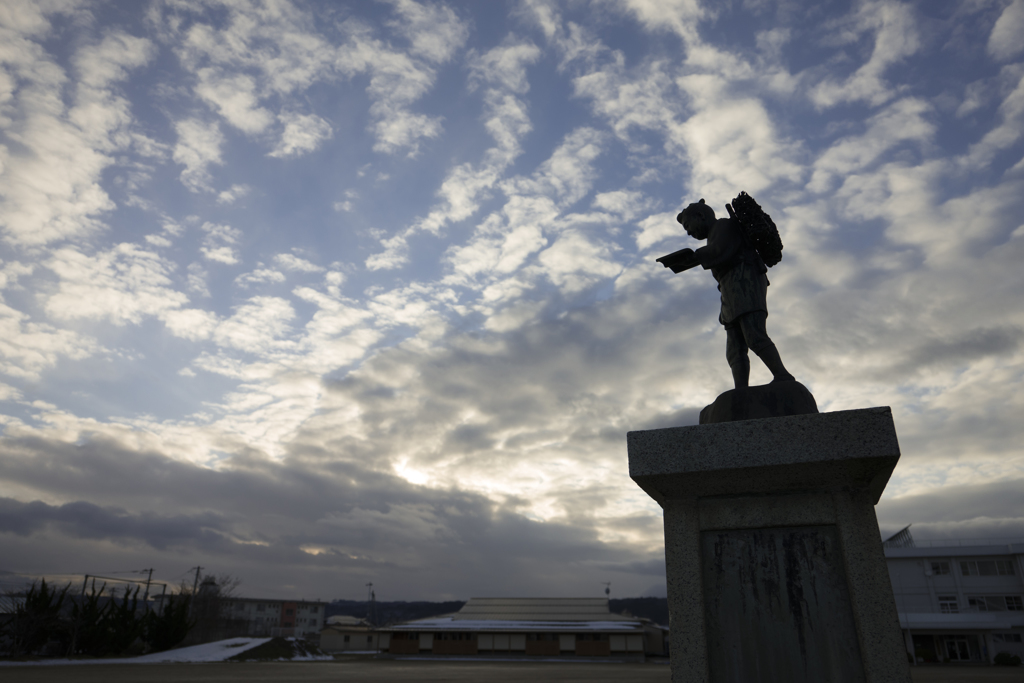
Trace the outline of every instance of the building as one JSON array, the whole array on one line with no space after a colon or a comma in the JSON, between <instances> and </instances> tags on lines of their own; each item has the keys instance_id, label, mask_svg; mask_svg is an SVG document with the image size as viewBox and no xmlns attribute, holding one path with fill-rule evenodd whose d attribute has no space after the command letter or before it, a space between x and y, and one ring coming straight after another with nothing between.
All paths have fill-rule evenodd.
<instances>
[{"instance_id":1,"label":"building","mask_svg":"<svg viewBox=\"0 0 1024 683\"><path fill-rule=\"evenodd\" d=\"M350 616L337 615L328 618L325 626L320 633L320 650L329 653L358 652L379 652L381 632L364 619Z\"/></svg>"},{"instance_id":2,"label":"building","mask_svg":"<svg viewBox=\"0 0 1024 683\"><path fill-rule=\"evenodd\" d=\"M883 544L901 626L912 661L919 663L965 662L990 663L999 652L1024 657L1024 543L946 542L927 545L915 543L906 529Z\"/></svg>"},{"instance_id":3,"label":"building","mask_svg":"<svg viewBox=\"0 0 1024 683\"><path fill-rule=\"evenodd\" d=\"M646 654L664 654L664 629L640 618L610 613L606 598L472 598L455 614L413 621L383 629L380 644L381 650L394 655L422 654L451 655L607 657L621 659L643 659Z\"/></svg>"},{"instance_id":4,"label":"building","mask_svg":"<svg viewBox=\"0 0 1024 683\"><path fill-rule=\"evenodd\" d=\"M244 621L247 625L246 636L278 636L304 638L310 638L319 635L324 625L325 605L318 601L279 601L256 598L244 598L231 597L222 599L222 613L225 618L232 621Z\"/></svg>"},{"instance_id":5,"label":"building","mask_svg":"<svg viewBox=\"0 0 1024 683\"><path fill-rule=\"evenodd\" d=\"M214 599L209 597L209 592L200 591L197 605L210 607L215 616L208 620L216 623L199 623L190 635L197 643L225 638L245 636L262 637L288 637L309 638L318 636L324 625L325 605L318 601L295 601L237 597L217 595ZM162 611L162 602L170 596L154 596L155 610Z\"/></svg>"}]
</instances>

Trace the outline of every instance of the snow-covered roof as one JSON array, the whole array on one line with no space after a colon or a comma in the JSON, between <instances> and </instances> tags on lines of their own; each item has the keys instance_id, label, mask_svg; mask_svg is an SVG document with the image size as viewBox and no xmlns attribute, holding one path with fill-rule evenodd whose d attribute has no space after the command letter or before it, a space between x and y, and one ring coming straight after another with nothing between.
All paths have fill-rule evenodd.
<instances>
[{"instance_id":1,"label":"snow-covered roof","mask_svg":"<svg viewBox=\"0 0 1024 683\"><path fill-rule=\"evenodd\" d=\"M369 626L365 619L347 615L335 615L327 618L326 623L329 626Z\"/></svg>"},{"instance_id":2,"label":"snow-covered roof","mask_svg":"<svg viewBox=\"0 0 1024 683\"><path fill-rule=\"evenodd\" d=\"M586 622L596 621L607 622L639 622L639 619L611 613L607 598L471 598L452 618L457 621L489 621Z\"/></svg>"}]
</instances>

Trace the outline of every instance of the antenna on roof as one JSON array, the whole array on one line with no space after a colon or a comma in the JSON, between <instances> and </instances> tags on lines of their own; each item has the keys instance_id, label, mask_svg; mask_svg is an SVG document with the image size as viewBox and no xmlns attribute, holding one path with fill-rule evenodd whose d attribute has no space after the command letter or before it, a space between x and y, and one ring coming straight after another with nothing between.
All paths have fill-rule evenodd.
<instances>
[{"instance_id":1,"label":"antenna on roof","mask_svg":"<svg viewBox=\"0 0 1024 683\"><path fill-rule=\"evenodd\" d=\"M898 532L883 541L883 547L893 548L908 547L915 547L914 540L909 530L911 525L909 524Z\"/></svg>"}]
</instances>

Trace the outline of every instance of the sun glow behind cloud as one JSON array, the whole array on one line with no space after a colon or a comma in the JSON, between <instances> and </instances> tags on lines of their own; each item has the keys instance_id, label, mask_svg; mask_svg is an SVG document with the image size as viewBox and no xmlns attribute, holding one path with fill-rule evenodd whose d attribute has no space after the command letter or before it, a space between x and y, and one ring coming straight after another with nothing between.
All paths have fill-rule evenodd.
<instances>
[{"instance_id":1,"label":"sun glow behind cloud","mask_svg":"<svg viewBox=\"0 0 1024 683\"><path fill-rule=\"evenodd\" d=\"M934 535L1022 535L1020 448L1024 261L1024 63L1013 39L1022 3L822 3L797 14L789 4L620 1L447 4L441 2L317 3L163 0L152 4L10 3L0 18L0 296L0 403L5 457L0 464L0 555L22 559L1 569L28 572L92 571L113 561L217 565L241 575L254 590L274 591L284 572L339 596L371 579L400 598L576 592L581 577L639 594L662 581L660 509L627 479L624 432L687 423L730 383L713 282L706 273L668 274L652 260L687 243L672 216L701 195L718 211L743 188L770 210L782 232L786 258L770 272L769 327L788 365L827 411L891 404L905 454L879 511L883 527L912 523ZM50 551L65 542L83 565L69 568ZM756 361L753 382L769 378Z\"/></svg>"}]
</instances>

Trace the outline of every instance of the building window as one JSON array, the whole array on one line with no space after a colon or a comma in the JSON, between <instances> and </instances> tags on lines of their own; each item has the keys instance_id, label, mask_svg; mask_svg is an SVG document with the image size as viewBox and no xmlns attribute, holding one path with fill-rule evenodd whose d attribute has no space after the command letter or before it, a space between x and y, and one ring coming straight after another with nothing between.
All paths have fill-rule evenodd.
<instances>
[{"instance_id":1,"label":"building window","mask_svg":"<svg viewBox=\"0 0 1024 683\"><path fill-rule=\"evenodd\" d=\"M285 610L285 615L288 616L293 616L294 614L294 610L289 608Z\"/></svg>"},{"instance_id":2,"label":"building window","mask_svg":"<svg viewBox=\"0 0 1024 683\"><path fill-rule=\"evenodd\" d=\"M985 576L1008 575L1014 575L1012 560L979 560L977 561L960 561L961 573L965 576Z\"/></svg>"},{"instance_id":3,"label":"building window","mask_svg":"<svg viewBox=\"0 0 1024 683\"><path fill-rule=\"evenodd\" d=\"M968 596L968 603L971 608L980 611L1024 611L1024 602L1020 596Z\"/></svg>"},{"instance_id":4,"label":"building window","mask_svg":"<svg viewBox=\"0 0 1024 683\"><path fill-rule=\"evenodd\" d=\"M1022 636L1018 633L996 633L992 635L992 641L995 643L1022 643Z\"/></svg>"},{"instance_id":5,"label":"building window","mask_svg":"<svg viewBox=\"0 0 1024 683\"><path fill-rule=\"evenodd\" d=\"M367 638L367 642L368 644L372 643L373 639L372 635L368 635Z\"/></svg>"},{"instance_id":6,"label":"building window","mask_svg":"<svg viewBox=\"0 0 1024 683\"><path fill-rule=\"evenodd\" d=\"M931 568L932 574L937 575L946 575L950 574L950 565L948 561L931 561Z\"/></svg>"},{"instance_id":7,"label":"building window","mask_svg":"<svg viewBox=\"0 0 1024 683\"><path fill-rule=\"evenodd\" d=\"M265 610L265 605L261 603L258 603L256 607L256 611L259 612L264 612Z\"/></svg>"},{"instance_id":8,"label":"building window","mask_svg":"<svg viewBox=\"0 0 1024 683\"><path fill-rule=\"evenodd\" d=\"M350 635L345 635L343 639L344 642L346 643L350 642Z\"/></svg>"},{"instance_id":9,"label":"building window","mask_svg":"<svg viewBox=\"0 0 1024 683\"><path fill-rule=\"evenodd\" d=\"M310 608L310 611L315 614L316 612L317 614L319 610L319 606L315 605Z\"/></svg>"},{"instance_id":10,"label":"building window","mask_svg":"<svg viewBox=\"0 0 1024 683\"><path fill-rule=\"evenodd\" d=\"M938 596L940 612L943 613L959 613L957 597L955 596L942 595Z\"/></svg>"}]
</instances>

